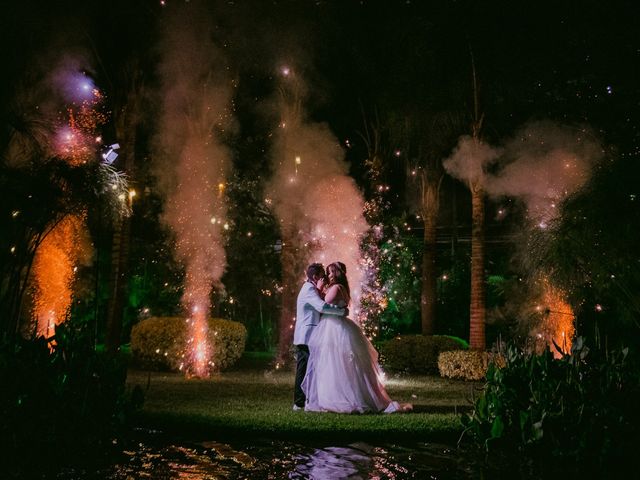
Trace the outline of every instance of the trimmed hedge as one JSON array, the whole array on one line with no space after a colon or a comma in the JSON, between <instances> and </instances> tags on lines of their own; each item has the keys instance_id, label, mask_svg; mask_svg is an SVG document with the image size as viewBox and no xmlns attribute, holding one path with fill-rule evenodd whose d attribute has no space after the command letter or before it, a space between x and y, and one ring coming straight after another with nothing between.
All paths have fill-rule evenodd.
<instances>
[{"instance_id":1,"label":"trimmed hedge","mask_svg":"<svg viewBox=\"0 0 640 480\"><path fill-rule=\"evenodd\" d=\"M380 344L381 362L385 368L395 371L400 371L408 373L436 374L438 370L438 356L442 351L459 350L468 348L465 341L456 337L444 336L403 335L387 341Z\"/></svg>"},{"instance_id":2,"label":"trimmed hedge","mask_svg":"<svg viewBox=\"0 0 640 480\"><path fill-rule=\"evenodd\" d=\"M131 333L131 349L134 361L142 367L156 369L167 369L175 371L181 370L185 363L188 329L185 320L180 317L154 317L144 320L133 326ZM212 354L211 360L213 364L212 369L218 371L226 369L235 363L243 355L247 333L246 328L241 323L223 319L209 318L208 323L208 338Z\"/></svg>"},{"instance_id":3,"label":"trimmed hedge","mask_svg":"<svg viewBox=\"0 0 640 480\"><path fill-rule=\"evenodd\" d=\"M442 377L469 380L480 380L485 378L490 363L494 363L499 367L505 366L505 361L504 357L498 354L483 351L471 350L459 351L445 351L441 352L438 358L438 369Z\"/></svg>"}]
</instances>

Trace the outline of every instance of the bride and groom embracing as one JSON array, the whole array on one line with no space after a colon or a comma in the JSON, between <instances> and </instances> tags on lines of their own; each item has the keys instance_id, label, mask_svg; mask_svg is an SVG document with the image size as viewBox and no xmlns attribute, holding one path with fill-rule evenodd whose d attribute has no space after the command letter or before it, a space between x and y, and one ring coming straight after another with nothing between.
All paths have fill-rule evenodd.
<instances>
[{"instance_id":1,"label":"bride and groom embracing","mask_svg":"<svg viewBox=\"0 0 640 480\"><path fill-rule=\"evenodd\" d=\"M296 349L296 370L293 409L320 412L353 413L378 412L391 413L412 410L411 404L402 405L391 400L381 381L382 372L378 363L378 353L357 324L347 317L350 294L345 265L341 262L334 262L327 267L326 272L322 264L316 263L309 265L306 272L307 278L298 294L296 321L293 343Z\"/></svg>"}]
</instances>

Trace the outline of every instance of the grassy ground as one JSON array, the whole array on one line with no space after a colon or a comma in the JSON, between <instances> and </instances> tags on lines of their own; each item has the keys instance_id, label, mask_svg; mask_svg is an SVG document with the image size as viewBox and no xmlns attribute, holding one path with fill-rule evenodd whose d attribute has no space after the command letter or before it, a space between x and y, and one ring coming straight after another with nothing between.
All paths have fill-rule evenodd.
<instances>
[{"instance_id":1,"label":"grassy ground","mask_svg":"<svg viewBox=\"0 0 640 480\"><path fill-rule=\"evenodd\" d=\"M471 399L478 384L442 379L438 377L420 376L390 377L387 382L387 388L392 398L401 402L411 402L414 406L414 413L386 415L343 415L324 413L292 412L293 373L266 369L262 357L246 355L236 370L216 375L207 380L187 379L180 374L131 370L128 376L128 385L141 385L146 392L144 406L138 420L145 426L191 435L218 436L256 436L287 439L368 440L375 438L387 440L452 440L461 432L459 414L469 408Z\"/></svg>"}]
</instances>

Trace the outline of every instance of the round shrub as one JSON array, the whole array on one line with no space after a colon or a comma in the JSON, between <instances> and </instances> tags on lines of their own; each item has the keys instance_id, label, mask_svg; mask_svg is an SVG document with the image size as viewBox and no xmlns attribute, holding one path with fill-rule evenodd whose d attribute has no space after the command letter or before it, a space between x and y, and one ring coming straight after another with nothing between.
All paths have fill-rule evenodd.
<instances>
[{"instance_id":1,"label":"round shrub","mask_svg":"<svg viewBox=\"0 0 640 480\"><path fill-rule=\"evenodd\" d=\"M412 373L434 374L438 372L438 355L443 351L467 348L467 344L461 339L455 337L434 335L435 336L411 335L403 335L382 343L380 347L381 361L385 367L391 370Z\"/></svg>"},{"instance_id":2,"label":"round shrub","mask_svg":"<svg viewBox=\"0 0 640 480\"><path fill-rule=\"evenodd\" d=\"M473 350L444 351L440 353L437 364L439 372L442 377L470 380L480 380L485 378L489 364L494 363L499 367L504 366L505 360L503 356L489 352Z\"/></svg>"},{"instance_id":3,"label":"round shrub","mask_svg":"<svg viewBox=\"0 0 640 480\"><path fill-rule=\"evenodd\" d=\"M145 368L166 369L177 371L182 369L186 363L187 355L186 348L188 336L188 326L185 320L179 317L154 317L144 320L133 326L131 333L131 349L135 363ZM240 358L244 351L247 334L246 328L241 323L223 319L209 318L208 323L208 337L211 353L212 369L218 371L226 369L232 365Z\"/></svg>"}]
</instances>

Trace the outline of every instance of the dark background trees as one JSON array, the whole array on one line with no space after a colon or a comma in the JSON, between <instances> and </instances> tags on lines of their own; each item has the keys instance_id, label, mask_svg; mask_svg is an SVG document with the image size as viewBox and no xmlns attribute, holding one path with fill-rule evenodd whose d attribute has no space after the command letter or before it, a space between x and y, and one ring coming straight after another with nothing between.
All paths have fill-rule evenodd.
<instances>
[{"instance_id":1,"label":"dark background trees","mask_svg":"<svg viewBox=\"0 0 640 480\"><path fill-rule=\"evenodd\" d=\"M468 297L471 215L471 197L465 185L441 173L440 162L450 154L460 134L470 134L474 109L471 51L475 59L479 100L483 116L483 135L491 144L498 144L531 119L551 119L568 124L590 124L612 152L588 191L567 206L567 212L593 210L584 226L570 223L577 213L567 213L558 233L584 228L584 236L618 234L597 243L607 250L615 245L615 258L629 265L637 259L623 227L633 214L634 170L639 148L637 92L638 39L629 2L584 2L578 9L570 2L399 2L211 2L211 19L221 37L238 83L235 102L240 132L231 142L237 175L227 191L232 205L225 290L216 301L221 314L236 317L248 326L255 348L266 348L273 343L279 300L278 229L262 204L261 188L269 174L268 149L273 128L266 100L276 93L275 70L284 62L295 58L304 68L312 94L307 108L314 121L327 121L345 148L352 173L368 199L373 199L377 185L370 177L371 146L362 139L363 122L375 122L383 144L376 154L387 207L382 220L390 239L413 247L407 258L422 258L422 274L388 271L389 279L404 277L410 307L404 312L385 312L389 336L400 330L468 335ZM91 280L103 302L94 312L104 336L110 304L111 317L124 314L124 342L130 323L147 314L174 313L180 296L180 267L171 260L171 236L159 222L162 205L149 164L154 115L154 47L164 10L157 2L59 2L32 1L8 4L2 23L2 57L6 66L0 89L3 125L9 125L16 85L29 74L40 53L53 37L58 45L82 45L91 53L96 83L104 90L112 115L104 136L127 145L116 166L127 172L139 196L134 200L130 231L122 241L132 246L110 262L112 239L118 237L119 225L91 227L97 250ZM487 251L483 278L517 278L519 267L511 263L511 232L523 225L517 205L508 199L489 200L485 207ZM500 288L489 282L489 304L500 303ZM130 270L118 287L111 265ZM589 255L588 275L607 264L590 265L599 256ZM506 219L496 215L504 202L512 206ZM633 276L618 291L633 292ZM3 149L10 131L3 128ZM576 295L576 307L587 296ZM256 254L247 263L247 249ZM627 294L626 305L633 305L632 295ZM596 315L586 306L584 316ZM496 334L488 331L489 344Z\"/></svg>"}]
</instances>

